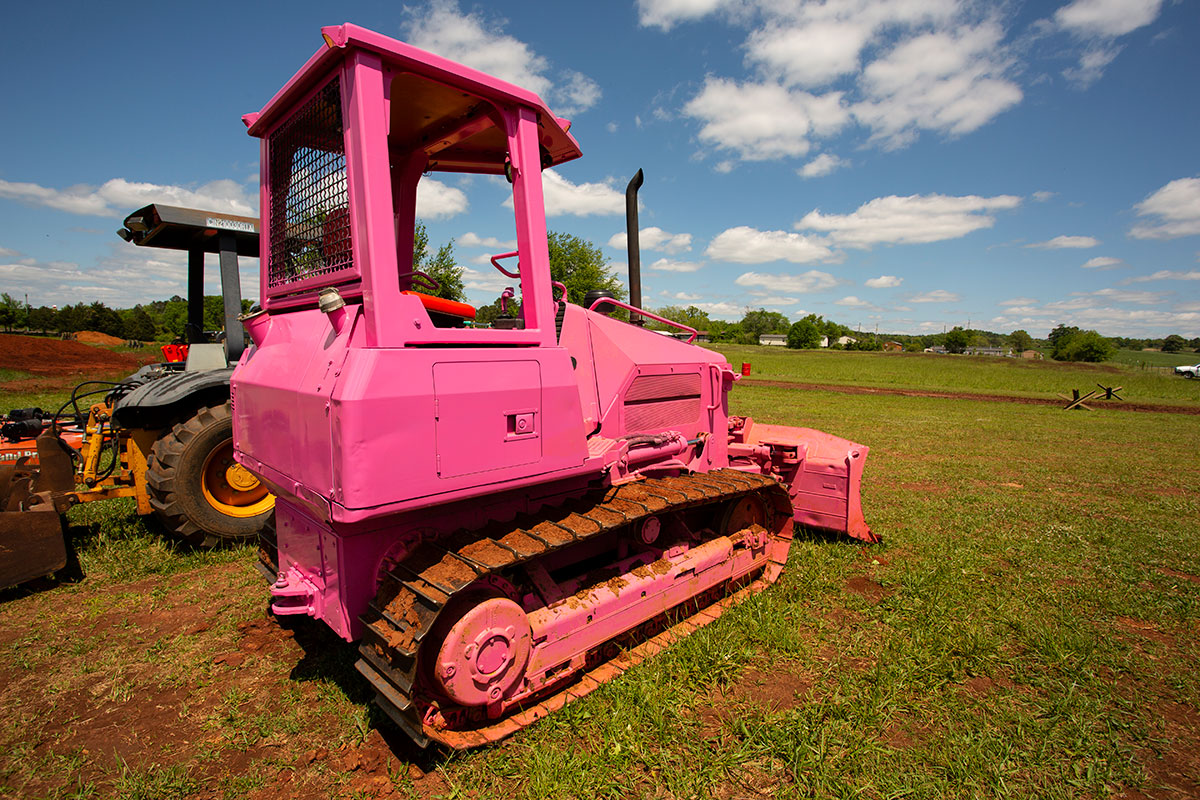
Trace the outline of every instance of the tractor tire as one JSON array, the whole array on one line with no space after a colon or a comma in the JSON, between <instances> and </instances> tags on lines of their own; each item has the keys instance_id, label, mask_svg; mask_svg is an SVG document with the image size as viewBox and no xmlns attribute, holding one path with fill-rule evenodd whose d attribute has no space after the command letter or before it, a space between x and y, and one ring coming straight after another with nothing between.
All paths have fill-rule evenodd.
<instances>
[{"instance_id":1,"label":"tractor tire","mask_svg":"<svg viewBox=\"0 0 1200 800\"><path fill-rule=\"evenodd\" d=\"M147 466L147 482L150 504L156 516L168 531L194 546L211 548L223 543L253 540L273 514L274 498L256 478L233 461L231 405L227 402L217 406L201 408L195 415L176 424L155 442Z\"/></svg>"}]
</instances>

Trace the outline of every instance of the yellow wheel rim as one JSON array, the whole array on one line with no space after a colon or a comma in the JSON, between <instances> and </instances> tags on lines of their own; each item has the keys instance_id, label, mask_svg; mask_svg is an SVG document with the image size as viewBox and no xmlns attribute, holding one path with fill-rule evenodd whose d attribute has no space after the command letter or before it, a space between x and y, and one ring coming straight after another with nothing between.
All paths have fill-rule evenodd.
<instances>
[{"instance_id":1,"label":"yellow wheel rim","mask_svg":"<svg viewBox=\"0 0 1200 800\"><path fill-rule=\"evenodd\" d=\"M202 472L201 488L206 501L215 509L228 516L240 518L253 517L270 510L274 505L274 498L257 478L234 460L233 446L231 438L213 450L206 459Z\"/></svg>"}]
</instances>

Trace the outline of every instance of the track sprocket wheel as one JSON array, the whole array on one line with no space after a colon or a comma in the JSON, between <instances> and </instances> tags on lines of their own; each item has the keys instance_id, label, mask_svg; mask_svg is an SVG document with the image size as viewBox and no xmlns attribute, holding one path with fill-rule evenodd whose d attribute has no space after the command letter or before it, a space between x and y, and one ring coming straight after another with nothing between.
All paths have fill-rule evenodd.
<instances>
[{"instance_id":1,"label":"track sprocket wheel","mask_svg":"<svg viewBox=\"0 0 1200 800\"><path fill-rule=\"evenodd\" d=\"M169 531L195 546L212 547L224 542L253 539L270 518L274 507L274 498L258 480L233 460L231 405L227 402L222 405L202 408L193 416L178 423L155 442L148 462L147 477L150 503L157 517Z\"/></svg>"}]
</instances>

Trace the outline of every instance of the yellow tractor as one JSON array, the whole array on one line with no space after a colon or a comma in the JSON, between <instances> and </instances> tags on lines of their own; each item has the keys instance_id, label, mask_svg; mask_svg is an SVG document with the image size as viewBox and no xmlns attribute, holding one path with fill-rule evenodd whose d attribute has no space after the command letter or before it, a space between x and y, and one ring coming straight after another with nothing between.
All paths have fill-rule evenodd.
<instances>
[{"instance_id":1,"label":"yellow tractor","mask_svg":"<svg viewBox=\"0 0 1200 800\"><path fill-rule=\"evenodd\" d=\"M166 347L164 355L180 359L147 366L117 384L82 383L30 446L38 456L0 467L0 587L13 585L60 570L67 562L61 515L74 504L118 497L135 497L138 514L153 514L171 534L195 546L206 547L253 538L272 516L274 499L265 486L233 460L229 375L245 347L237 256L258 256L258 219L152 203L128 216L118 234L135 245L188 251L187 345ZM219 254L225 326L223 337L205 333L204 328L204 254ZM85 410L80 402L96 396L104 397ZM75 436L62 421L70 417L76 424Z\"/></svg>"}]
</instances>

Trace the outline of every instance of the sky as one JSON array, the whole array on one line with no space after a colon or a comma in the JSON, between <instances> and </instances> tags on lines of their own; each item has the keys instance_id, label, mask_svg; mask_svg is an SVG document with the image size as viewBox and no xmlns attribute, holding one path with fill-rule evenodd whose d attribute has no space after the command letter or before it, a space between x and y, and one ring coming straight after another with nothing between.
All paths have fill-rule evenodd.
<instances>
[{"instance_id":1,"label":"sky","mask_svg":"<svg viewBox=\"0 0 1200 800\"><path fill-rule=\"evenodd\" d=\"M571 124L584 156L543 174L550 227L597 243L620 276L626 274L624 188L639 167L645 171L640 213L644 306L693 305L723 320L763 307L794 319L813 313L865 331L920 334L961 326L1044 337L1058 323L1133 337L1200 336L1200 4L1184 0L1081 0L1037 3L946 0L683 0L382 3L342 2L160 4L147 11L68 1L49 5L19 4L5 11L10 37L0 54L7 104L0 147L0 290L36 306L98 301L120 308L186 293L184 254L136 248L114 235L124 216L150 201L257 215L259 142L246 134L240 115L258 110L321 45L320 26L351 21L532 89ZM492 302L505 285L487 257L511 247L514 224L498 179L440 174L423 178L418 207L435 246L452 239L473 304ZM243 262L243 293L258 293L257 261ZM210 294L219 286L214 257L209 270Z\"/></svg>"}]
</instances>

